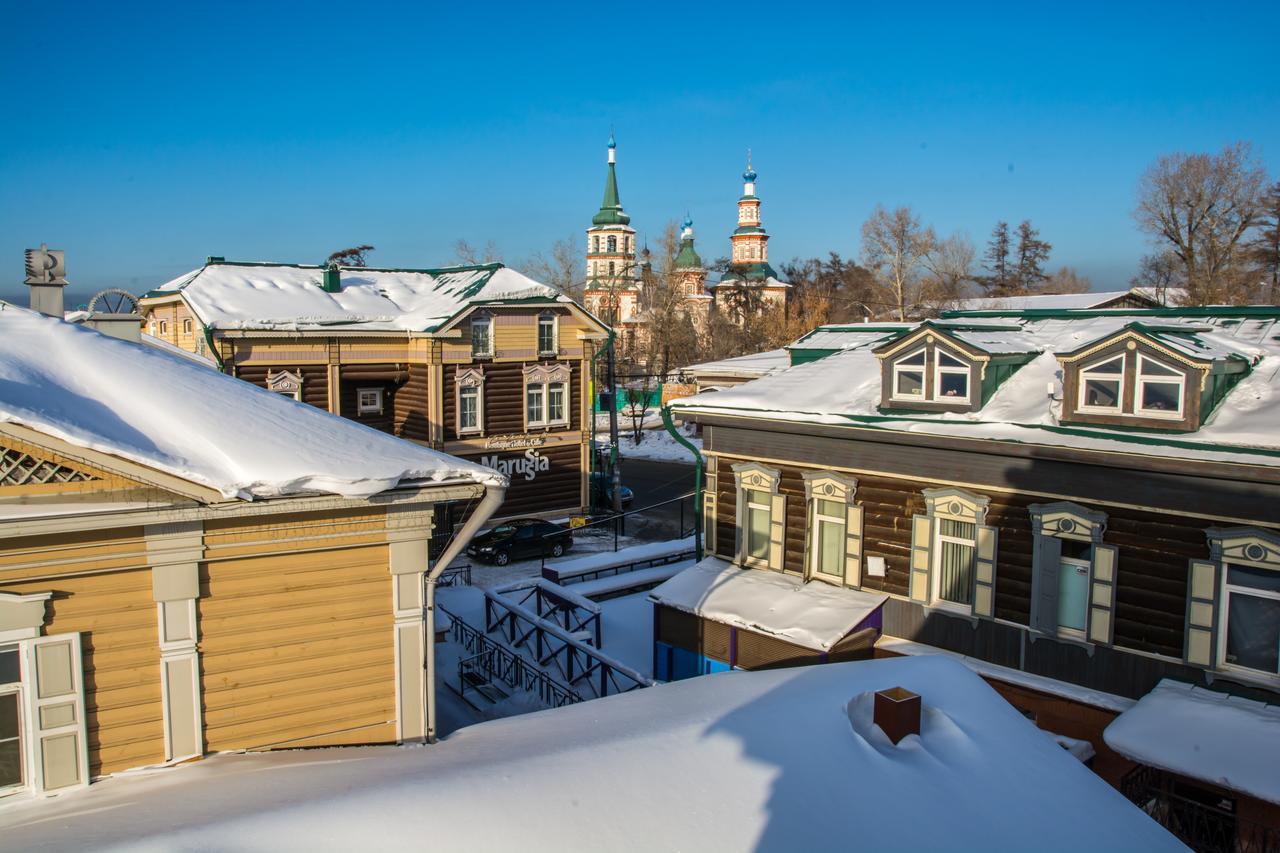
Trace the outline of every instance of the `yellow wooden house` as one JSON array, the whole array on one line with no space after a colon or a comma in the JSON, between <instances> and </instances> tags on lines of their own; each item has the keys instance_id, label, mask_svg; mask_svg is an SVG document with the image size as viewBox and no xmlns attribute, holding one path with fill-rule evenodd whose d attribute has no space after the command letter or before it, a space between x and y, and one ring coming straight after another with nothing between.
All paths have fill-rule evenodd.
<instances>
[{"instance_id":1,"label":"yellow wooden house","mask_svg":"<svg viewBox=\"0 0 1280 853\"><path fill-rule=\"evenodd\" d=\"M216 751L431 740L434 735L429 574L447 563L501 502L507 479L492 470L404 441L162 352L0 302L0 795L58 791L127 769L178 762ZM474 504L471 519L432 568L426 553L436 504L448 501Z\"/></svg>"}]
</instances>

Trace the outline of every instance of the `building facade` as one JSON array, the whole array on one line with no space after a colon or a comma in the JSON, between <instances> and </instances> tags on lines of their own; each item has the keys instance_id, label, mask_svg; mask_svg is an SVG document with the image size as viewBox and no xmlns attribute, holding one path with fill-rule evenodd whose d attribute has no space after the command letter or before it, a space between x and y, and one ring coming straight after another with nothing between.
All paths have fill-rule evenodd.
<instances>
[{"instance_id":1,"label":"building facade","mask_svg":"<svg viewBox=\"0 0 1280 853\"><path fill-rule=\"evenodd\" d=\"M707 464L704 525L707 554L749 571L777 572L800 583L887 596L877 654L947 652L973 660L1014 705L1054 733L1088 741L1096 751L1095 768L1118 785L1140 759L1109 749L1102 732L1119 714L1166 679L1265 705L1280 702L1280 518L1280 449L1265 400L1275 395L1280 309L1249 308L1120 312L1036 312L895 326L752 383L672 403L673 411L702 426ZM1241 820L1280 822L1276 804L1237 790L1230 801ZM1200 779L1200 794L1210 798L1222 785ZM654 639L672 644L661 629Z\"/></svg>"},{"instance_id":2,"label":"building facade","mask_svg":"<svg viewBox=\"0 0 1280 853\"><path fill-rule=\"evenodd\" d=\"M363 430L354 424L280 399L183 358L0 303L0 364L14 380L0 388L0 795L56 792L132 768L174 763L218 751L420 741L430 737L424 585L437 506L479 501L506 481L487 469Z\"/></svg>"},{"instance_id":3,"label":"building facade","mask_svg":"<svg viewBox=\"0 0 1280 853\"><path fill-rule=\"evenodd\" d=\"M762 223L760 198L756 194L757 172L752 168L749 154L747 167L743 174L743 193L738 202L737 226L731 235L731 256L728 270L714 287L715 304L718 311L740 323L748 316L773 306L785 305L791 286L780 280L768 260L768 234Z\"/></svg>"},{"instance_id":4,"label":"building facade","mask_svg":"<svg viewBox=\"0 0 1280 853\"><path fill-rule=\"evenodd\" d=\"M587 507L591 360L607 338L607 328L568 297L498 264L437 270L400 270L272 264L236 264L213 258L204 267L146 294L140 304L150 334L205 355L231 375L386 433L495 468L513 478L503 516L576 513Z\"/></svg>"}]
</instances>

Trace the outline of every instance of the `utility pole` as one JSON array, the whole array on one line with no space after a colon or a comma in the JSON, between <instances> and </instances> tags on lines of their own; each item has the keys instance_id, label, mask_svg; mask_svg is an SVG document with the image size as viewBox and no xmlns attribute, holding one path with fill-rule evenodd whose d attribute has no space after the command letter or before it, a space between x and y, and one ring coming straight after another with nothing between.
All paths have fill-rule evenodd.
<instances>
[{"instance_id":1,"label":"utility pole","mask_svg":"<svg viewBox=\"0 0 1280 853\"><path fill-rule=\"evenodd\" d=\"M607 361L608 383L610 391L610 404L609 415L611 450L611 479L612 507L615 514L620 513L622 508L621 497L621 482L618 462L619 456L619 440L617 410L617 402L616 365L615 358L616 342L616 338L610 341Z\"/></svg>"}]
</instances>

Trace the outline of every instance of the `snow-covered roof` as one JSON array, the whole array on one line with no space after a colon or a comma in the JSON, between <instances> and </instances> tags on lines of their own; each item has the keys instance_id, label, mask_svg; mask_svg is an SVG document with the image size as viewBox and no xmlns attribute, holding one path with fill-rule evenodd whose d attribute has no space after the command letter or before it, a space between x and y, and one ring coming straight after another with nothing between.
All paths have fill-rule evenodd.
<instances>
[{"instance_id":1,"label":"snow-covered roof","mask_svg":"<svg viewBox=\"0 0 1280 853\"><path fill-rule=\"evenodd\" d=\"M581 849L608 851L987 850L992 851L1185 850L1178 841L1028 721L976 675L949 658L920 657L708 676L466 727L431 747L376 747L218 755L180 767L114 777L51 800L17 803L0 810L0 832L7 848L221 850L407 849L559 851ZM871 720L874 691L899 686L920 694L923 705L921 732L894 745Z\"/></svg>"},{"instance_id":2,"label":"snow-covered roof","mask_svg":"<svg viewBox=\"0 0 1280 853\"><path fill-rule=\"evenodd\" d=\"M433 331L469 305L534 300L568 303L572 300L556 289L497 264L434 270L387 270L353 267L340 268L340 290L330 293L322 289L323 268L317 266L256 263L213 262L173 280L146 294L151 298L179 292L205 326L220 329L283 329L287 330L350 329L365 331Z\"/></svg>"},{"instance_id":3,"label":"snow-covered roof","mask_svg":"<svg viewBox=\"0 0 1280 853\"><path fill-rule=\"evenodd\" d=\"M654 602L715 621L766 634L818 651L827 651L887 601L887 595L836 587L819 582L806 582L794 576L777 572L743 569L716 557L708 557L650 592L649 598Z\"/></svg>"},{"instance_id":4,"label":"snow-covered roof","mask_svg":"<svg viewBox=\"0 0 1280 853\"><path fill-rule=\"evenodd\" d=\"M1102 306L1130 295L1149 300L1154 304L1158 304L1154 295L1144 292L1136 292L1144 289L1136 288L1132 290L1059 294L1048 294L1001 297L977 297L958 300L952 310L961 311L1017 310L1034 309L1087 309Z\"/></svg>"},{"instance_id":5,"label":"snow-covered roof","mask_svg":"<svg viewBox=\"0 0 1280 853\"><path fill-rule=\"evenodd\" d=\"M881 413L881 366L870 344L852 347L819 360L794 366L732 388L671 401L673 410L729 414L813 423L862 426L897 431L1189 458L1280 466L1280 342L1274 335L1255 342L1230 334L1241 324L1223 326L1211 318L1163 316L1158 323L1142 313L1094 312L1085 315L1013 318L1023 331L1014 334L1035 346L1039 352L1001 384L979 412ZM1198 357L1232 357L1251 362L1251 373L1238 381L1197 432L1172 436L1162 432L1077 425L1061 426L1061 367L1054 353L1070 353L1115 334L1136 321L1150 324L1160 341L1195 351ZM1045 392L1052 385L1055 400Z\"/></svg>"},{"instance_id":6,"label":"snow-covered roof","mask_svg":"<svg viewBox=\"0 0 1280 853\"><path fill-rule=\"evenodd\" d=\"M1116 718L1104 732L1104 740L1113 750L1137 762L1280 804L1280 707L1199 687L1165 678L1133 707Z\"/></svg>"},{"instance_id":7,"label":"snow-covered roof","mask_svg":"<svg viewBox=\"0 0 1280 853\"><path fill-rule=\"evenodd\" d=\"M460 480L498 484L506 481L496 471L399 439L149 346L127 342L5 303L0 303L0 422L18 424L84 448L114 455L216 490L228 498L249 499L301 493L326 493L363 498L410 482Z\"/></svg>"},{"instance_id":8,"label":"snow-covered roof","mask_svg":"<svg viewBox=\"0 0 1280 853\"><path fill-rule=\"evenodd\" d=\"M790 362L789 355L785 349L776 349L763 352L696 364L682 369L683 371L701 377L754 377L763 376L788 366Z\"/></svg>"},{"instance_id":9,"label":"snow-covered roof","mask_svg":"<svg viewBox=\"0 0 1280 853\"><path fill-rule=\"evenodd\" d=\"M890 324L865 324L865 329L855 325L835 325L821 326L803 336L787 346L786 350L835 350L851 348L882 341L899 332L914 327L912 323Z\"/></svg>"}]
</instances>

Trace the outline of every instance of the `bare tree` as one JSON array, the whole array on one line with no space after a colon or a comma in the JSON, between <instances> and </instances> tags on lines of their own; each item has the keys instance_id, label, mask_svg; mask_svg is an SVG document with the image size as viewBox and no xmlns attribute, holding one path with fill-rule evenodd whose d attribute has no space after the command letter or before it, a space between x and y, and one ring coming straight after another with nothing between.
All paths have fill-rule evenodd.
<instances>
[{"instance_id":1,"label":"bare tree","mask_svg":"<svg viewBox=\"0 0 1280 853\"><path fill-rule=\"evenodd\" d=\"M1158 242L1172 250L1182 263L1188 303L1193 305L1228 302L1240 299L1243 280L1241 267L1243 238L1260 216L1265 175L1247 141L1225 146L1218 155L1177 153L1161 156L1150 166L1139 182L1137 207L1134 214L1139 226Z\"/></svg>"},{"instance_id":2,"label":"bare tree","mask_svg":"<svg viewBox=\"0 0 1280 853\"><path fill-rule=\"evenodd\" d=\"M866 266L874 272L881 288L887 295L899 320L906 320L915 309L920 297L921 276L925 259L934 249L936 238L931 228L921 226L919 218L907 207L899 207L891 212L878 205L871 217L862 226L863 253Z\"/></svg>"},{"instance_id":3,"label":"bare tree","mask_svg":"<svg viewBox=\"0 0 1280 853\"><path fill-rule=\"evenodd\" d=\"M367 267L367 253L374 251L375 247L371 245L360 245L337 251L328 256L327 265L337 264L341 266L356 267Z\"/></svg>"},{"instance_id":4,"label":"bare tree","mask_svg":"<svg viewBox=\"0 0 1280 853\"><path fill-rule=\"evenodd\" d=\"M1169 292L1171 288L1184 288L1184 267L1181 259L1171 250L1161 252L1145 256L1141 259L1138 273L1130 281L1130 287L1150 289L1156 301L1163 305L1170 304Z\"/></svg>"},{"instance_id":5,"label":"bare tree","mask_svg":"<svg viewBox=\"0 0 1280 853\"><path fill-rule=\"evenodd\" d=\"M570 237L554 242L548 252L537 252L522 265L527 274L531 277L555 288L581 302L585 281L583 272L585 268L578 242Z\"/></svg>"},{"instance_id":6,"label":"bare tree","mask_svg":"<svg viewBox=\"0 0 1280 853\"><path fill-rule=\"evenodd\" d=\"M455 260L462 265L479 265L493 263L502 261L502 254L496 243L490 239L483 247L475 247L464 239L458 239L454 246Z\"/></svg>"},{"instance_id":7,"label":"bare tree","mask_svg":"<svg viewBox=\"0 0 1280 853\"><path fill-rule=\"evenodd\" d=\"M1071 267L1063 266L1044 280L1038 288L1038 292L1045 294L1061 294L1086 293L1092 290L1092 283L1089 278L1078 273Z\"/></svg>"},{"instance_id":8,"label":"bare tree","mask_svg":"<svg viewBox=\"0 0 1280 853\"><path fill-rule=\"evenodd\" d=\"M1260 280L1266 292L1258 295L1268 304L1277 304L1280 300L1280 181L1268 186L1263 195L1262 209L1257 222L1258 233L1249 246L1251 256L1258 269Z\"/></svg>"},{"instance_id":9,"label":"bare tree","mask_svg":"<svg viewBox=\"0 0 1280 853\"><path fill-rule=\"evenodd\" d=\"M976 253L975 248L965 233L956 233L944 239L936 240L932 251L924 258L924 265L928 273L924 283L922 299L930 308L933 314L951 307L966 295L969 285L973 280L973 266Z\"/></svg>"}]
</instances>

